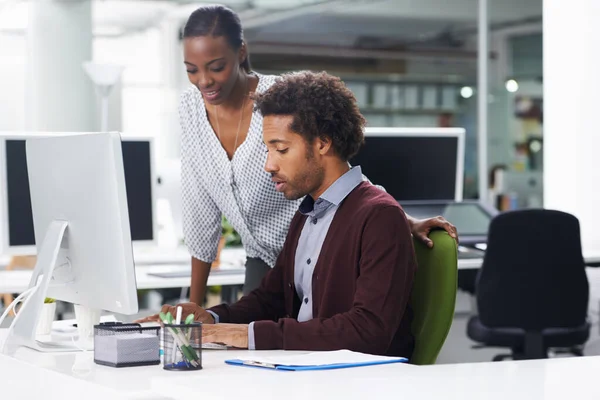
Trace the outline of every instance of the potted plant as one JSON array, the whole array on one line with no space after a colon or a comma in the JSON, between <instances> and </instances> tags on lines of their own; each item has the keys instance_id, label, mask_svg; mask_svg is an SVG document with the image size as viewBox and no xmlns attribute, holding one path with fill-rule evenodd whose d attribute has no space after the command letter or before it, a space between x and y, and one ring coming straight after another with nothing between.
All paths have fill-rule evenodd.
<instances>
[{"instance_id":1,"label":"potted plant","mask_svg":"<svg viewBox=\"0 0 600 400\"><path fill-rule=\"evenodd\" d=\"M235 230L232 226L223 215L222 220L222 229L221 236L218 247L217 254L215 261L212 263L212 267L218 267L220 260L220 255L223 248L226 247L241 246L241 238L239 234Z\"/></svg>"}]
</instances>

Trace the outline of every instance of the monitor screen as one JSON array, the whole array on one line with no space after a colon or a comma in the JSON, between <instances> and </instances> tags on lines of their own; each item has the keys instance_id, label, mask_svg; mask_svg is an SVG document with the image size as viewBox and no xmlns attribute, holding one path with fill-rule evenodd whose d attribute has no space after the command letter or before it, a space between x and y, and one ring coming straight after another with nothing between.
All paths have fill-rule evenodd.
<instances>
[{"instance_id":1,"label":"monitor screen","mask_svg":"<svg viewBox=\"0 0 600 400\"><path fill-rule=\"evenodd\" d=\"M154 240L153 221L151 152L150 142L146 140L139 141L123 139L122 147L131 235L133 241L150 241ZM7 139L5 143L8 223L8 246L28 246L35 245L35 241L26 156L26 141L22 139Z\"/></svg>"},{"instance_id":2,"label":"monitor screen","mask_svg":"<svg viewBox=\"0 0 600 400\"><path fill-rule=\"evenodd\" d=\"M360 165L363 173L373 184L380 185L398 201L445 200L462 200L462 161L459 157L461 142L458 135L437 135L424 133L414 134L391 134L381 135L366 133L364 145L356 156L350 161L352 165Z\"/></svg>"},{"instance_id":3,"label":"monitor screen","mask_svg":"<svg viewBox=\"0 0 600 400\"><path fill-rule=\"evenodd\" d=\"M150 142L146 141L132 141L122 140L122 147L124 168L131 235L132 240L137 241L148 241L153 240L153 218L152 185L151 156Z\"/></svg>"},{"instance_id":4,"label":"monitor screen","mask_svg":"<svg viewBox=\"0 0 600 400\"><path fill-rule=\"evenodd\" d=\"M26 158L26 144L24 140L6 140L6 159L7 200L8 218L8 237L10 246L25 246L35 244L35 237L31 207L30 190L28 182L28 172Z\"/></svg>"}]
</instances>

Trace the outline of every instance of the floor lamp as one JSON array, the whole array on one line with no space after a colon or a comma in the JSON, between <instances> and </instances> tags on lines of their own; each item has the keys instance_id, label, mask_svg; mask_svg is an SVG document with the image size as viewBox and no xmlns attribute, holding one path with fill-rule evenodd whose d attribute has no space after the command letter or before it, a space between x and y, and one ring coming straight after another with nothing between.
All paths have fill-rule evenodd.
<instances>
[{"instance_id":1,"label":"floor lamp","mask_svg":"<svg viewBox=\"0 0 600 400\"><path fill-rule=\"evenodd\" d=\"M93 82L97 92L101 98L101 132L106 132L108 129L108 99L111 91L114 86L119 80L123 70L123 66L112 64L108 64L89 62L84 62L82 65L84 70Z\"/></svg>"}]
</instances>

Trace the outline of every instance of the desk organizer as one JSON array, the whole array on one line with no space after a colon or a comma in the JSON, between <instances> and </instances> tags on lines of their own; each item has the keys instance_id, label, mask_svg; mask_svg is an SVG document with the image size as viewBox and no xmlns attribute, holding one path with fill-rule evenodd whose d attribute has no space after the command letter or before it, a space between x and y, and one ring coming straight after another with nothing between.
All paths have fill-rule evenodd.
<instances>
[{"instance_id":1,"label":"desk organizer","mask_svg":"<svg viewBox=\"0 0 600 400\"><path fill-rule=\"evenodd\" d=\"M156 365L160 363L159 352L160 342L159 338L160 327L142 327L138 324L118 324L102 324L94 326L94 362L97 364L115 367L128 367L135 366Z\"/></svg>"},{"instance_id":2,"label":"desk organizer","mask_svg":"<svg viewBox=\"0 0 600 400\"><path fill-rule=\"evenodd\" d=\"M163 368L167 370L198 370L202 369L202 323L193 323L191 324L181 324L177 325L171 324L165 324L162 330L164 350Z\"/></svg>"}]
</instances>

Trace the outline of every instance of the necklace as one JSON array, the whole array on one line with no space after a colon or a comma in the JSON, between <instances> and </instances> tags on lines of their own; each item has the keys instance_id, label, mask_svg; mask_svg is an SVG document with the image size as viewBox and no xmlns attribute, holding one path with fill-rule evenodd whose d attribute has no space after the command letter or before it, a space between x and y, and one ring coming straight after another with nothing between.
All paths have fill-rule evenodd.
<instances>
[{"instance_id":1,"label":"necklace","mask_svg":"<svg viewBox=\"0 0 600 400\"><path fill-rule=\"evenodd\" d=\"M232 159L237 148L237 144L241 126L241 123L243 119L245 104L248 91L248 78L246 78L246 88L245 93L243 97L243 101L236 135L233 149L232 154ZM217 132L216 132L220 142L223 144L221 140L220 133L220 129L218 111L218 105L216 105L215 108L216 123L217 127Z\"/></svg>"}]
</instances>

